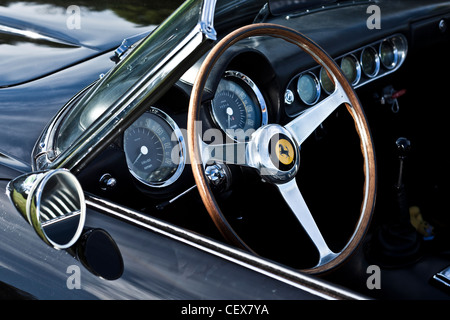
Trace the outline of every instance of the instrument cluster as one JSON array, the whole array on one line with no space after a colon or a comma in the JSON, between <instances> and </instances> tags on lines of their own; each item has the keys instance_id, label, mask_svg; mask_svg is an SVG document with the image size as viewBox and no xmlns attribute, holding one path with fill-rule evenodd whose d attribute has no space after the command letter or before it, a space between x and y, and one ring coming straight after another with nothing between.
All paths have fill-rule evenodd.
<instances>
[{"instance_id":1,"label":"instrument cluster","mask_svg":"<svg viewBox=\"0 0 450 320\"><path fill-rule=\"evenodd\" d=\"M400 34L396 34L347 53L336 58L335 61L340 67L343 73L353 88L357 88L370 82L393 72L399 68L405 60L408 46L406 38ZM295 116L324 99L334 91L335 86L323 67L316 66L308 70L303 71L292 78L286 89L284 100L286 111L289 116Z\"/></svg>"},{"instance_id":2,"label":"instrument cluster","mask_svg":"<svg viewBox=\"0 0 450 320\"><path fill-rule=\"evenodd\" d=\"M151 188L163 188L172 185L182 174L186 161L186 147L180 128L170 115L155 107L151 107L123 133L123 147L128 168L132 176L141 183ZM231 139L240 142L247 140L253 131L268 123L268 107L264 95L260 89L250 77L240 71L229 69L223 73L214 91L214 95L207 107L213 125L220 129ZM396 34L339 56L335 60L351 85L356 88L393 72L401 66L405 59L407 52L407 40L402 34ZM285 91L284 104L287 115L293 117L316 104L334 92L335 86L323 67L317 65L294 76L289 83Z\"/></svg>"}]
</instances>

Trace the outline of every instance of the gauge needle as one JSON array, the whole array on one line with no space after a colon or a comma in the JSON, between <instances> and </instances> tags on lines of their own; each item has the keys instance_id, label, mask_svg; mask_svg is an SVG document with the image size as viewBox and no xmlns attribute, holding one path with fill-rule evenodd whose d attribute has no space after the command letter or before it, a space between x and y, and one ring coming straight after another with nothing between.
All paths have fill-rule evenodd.
<instances>
[{"instance_id":1,"label":"gauge needle","mask_svg":"<svg viewBox=\"0 0 450 320\"><path fill-rule=\"evenodd\" d=\"M231 128L231 117L233 114L233 109L229 107L226 110L226 112L228 116L228 128Z\"/></svg>"},{"instance_id":2,"label":"gauge needle","mask_svg":"<svg viewBox=\"0 0 450 320\"><path fill-rule=\"evenodd\" d=\"M141 146L139 155L138 156L133 163L133 165L139 160L142 155L144 155L144 156L148 154L148 148L145 146Z\"/></svg>"}]
</instances>

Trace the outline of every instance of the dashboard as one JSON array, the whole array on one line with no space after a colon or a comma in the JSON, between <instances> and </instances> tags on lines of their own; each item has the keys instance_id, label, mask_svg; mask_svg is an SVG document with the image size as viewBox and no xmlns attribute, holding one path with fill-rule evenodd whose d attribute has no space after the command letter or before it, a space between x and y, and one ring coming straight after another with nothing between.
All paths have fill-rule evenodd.
<instances>
[{"instance_id":1,"label":"dashboard","mask_svg":"<svg viewBox=\"0 0 450 320\"><path fill-rule=\"evenodd\" d=\"M257 51L238 48L224 58L210 80L209 89L210 93L204 101L203 119L206 125L204 129L219 129L225 138L240 142L250 139L252 133L260 127L271 122L282 121L297 116L321 101L334 91L334 85L323 68L318 65L307 68L299 68L283 87L270 62L270 58ZM186 124L190 85L183 77L172 90L155 105L149 105L146 112L129 127L112 149L118 154L107 159L117 159L122 165L111 164L116 167L123 167L128 174L119 174L120 178L128 180L127 185L136 187L139 192L159 198L171 197L189 187L194 182L190 179L189 160L186 148ZM408 49L407 38L401 34L394 34L347 52L333 59L341 68L348 81L355 89L396 71L405 61ZM104 173L112 170L104 167ZM111 161L103 161L107 165Z\"/></svg>"}]
</instances>

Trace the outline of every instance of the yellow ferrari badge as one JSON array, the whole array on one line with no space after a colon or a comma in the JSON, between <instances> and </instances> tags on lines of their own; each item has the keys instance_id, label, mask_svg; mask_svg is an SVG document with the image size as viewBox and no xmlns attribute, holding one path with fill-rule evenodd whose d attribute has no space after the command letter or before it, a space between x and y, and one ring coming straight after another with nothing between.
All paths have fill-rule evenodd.
<instances>
[{"instance_id":1,"label":"yellow ferrari badge","mask_svg":"<svg viewBox=\"0 0 450 320\"><path fill-rule=\"evenodd\" d=\"M294 158L295 152L294 154L294 149L292 145L288 140L284 139L280 139L277 143L276 148L276 154L278 159L282 164L287 165L291 164Z\"/></svg>"}]
</instances>

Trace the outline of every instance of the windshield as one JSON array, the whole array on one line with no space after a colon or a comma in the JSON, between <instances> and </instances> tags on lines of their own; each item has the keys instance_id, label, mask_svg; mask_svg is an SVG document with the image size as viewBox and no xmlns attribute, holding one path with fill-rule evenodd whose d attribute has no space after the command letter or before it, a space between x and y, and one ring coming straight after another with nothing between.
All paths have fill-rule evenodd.
<instances>
[{"instance_id":1,"label":"windshield","mask_svg":"<svg viewBox=\"0 0 450 320\"><path fill-rule=\"evenodd\" d=\"M37 169L64 167L72 169L87 157L91 157L114 138L121 131L144 111L139 106L144 100L148 101L162 93L162 87L169 88L168 82L174 83L196 60L210 49L216 37L216 31L213 22L220 21L219 25L221 29L233 22L247 23L250 16L254 17L266 0L218 0L216 5L216 0L187 0L168 18L123 59L116 67L90 88L79 100L75 99L66 105L67 115L63 112L53 120L53 128L45 139L50 150L35 150L36 157L45 152L47 160L36 160ZM236 8L239 8L240 15L236 15Z\"/></svg>"},{"instance_id":2,"label":"windshield","mask_svg":"<svg viewBox=\"0 0 450 320\"><path fill-rule=\"evenodd\" d=\"M142 45L137 48L121 63L108 74L83 97L72 110L74 111L66 117L57 135L56 140L55 153L59 154L70 146L74 140L80 136L85 130L128 91L151 70L155 68L174 48L183 39L189 34L198 22L201 9L202 1L196 0L191 0L184 3L171 17L167 22L157 29L146 39Z\"/></svg>"}]
</instances>

